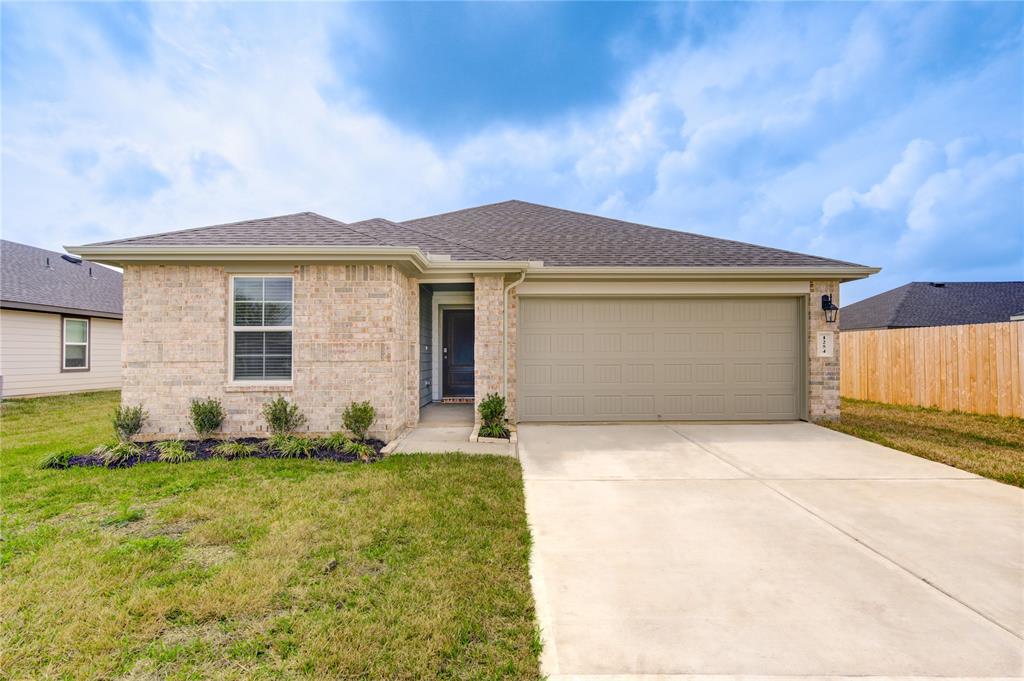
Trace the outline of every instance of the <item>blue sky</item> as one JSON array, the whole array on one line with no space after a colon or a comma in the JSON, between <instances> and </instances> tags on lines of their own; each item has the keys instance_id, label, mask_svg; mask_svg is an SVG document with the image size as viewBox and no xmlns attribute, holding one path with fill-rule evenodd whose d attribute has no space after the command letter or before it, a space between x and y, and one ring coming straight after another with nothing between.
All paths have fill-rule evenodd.
<instances>
[{"instance_id":1,"label":"blue sky","mask_svg":"<svg viewBox=\"0 0 1024 681\"><path fill-rule=\"evenodd\" d=\"M25 4L2 4L2 183L3 237L47 247L310 209L347 221L379 216L401 219L512 198L883 266L883 275L843 286L844 303L914 280L1004 280L1024 277L1024 4L998 4L554 4Z\"/></svg>"}]
</instances>

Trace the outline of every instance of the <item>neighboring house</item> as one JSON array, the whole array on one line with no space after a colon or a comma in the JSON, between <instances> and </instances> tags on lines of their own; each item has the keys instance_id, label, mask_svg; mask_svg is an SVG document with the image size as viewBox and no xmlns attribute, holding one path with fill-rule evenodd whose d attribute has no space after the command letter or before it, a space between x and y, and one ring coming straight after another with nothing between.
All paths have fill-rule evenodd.
<instances>
[{"instance_id":1,"label":"neighboring house","mask_svg":"<svg viewBox=\"0 0 1024 681\"><path fill-rule=\"evenodd\" d=\"M1024 281L1018 282L913 282L843 307L840 320L840 329L844 331L871 329L902 328L1005 322L1020 318L1024 309Z\"/></svg>"},{"instance_id":2,"label":"neighboring house","mask_svg":"<svg viewBox=\"0 0 1024 681\"><path fill-rule=\"evenodd\" d=\"M417 422L421 405L444 398L481 400L487 393L506 393L513 421L775 420L836 418L839 408L839 360L834 323L828 323L821 302L826 294L838 305L839 283L872 275L878 269L830 259L631 223L512 200L398 223L378 218L347 224L309 212L71 247L73 253L125 268L124 400L149 410L148 435L187 433L188 401L196 396L222 399L228 414L225 431L237 435L264 430L260 406L274 395L285 395L303 409L311 432L339 429L340 411L350 401L369 399L379 411L373 433L386 439Z\"/></svg>"},{"instance_id":3,"label":"neighboring house","mask_svg":"<svg viewBox=\"0 0 1024 681\"><path fill-rule=\"evenodd\" d=\"M36 395L117 388L121 385L122 274L112 269L68 255L3 240L0 244L0 393L5 397Z\"/></svg>"}]
</instances>

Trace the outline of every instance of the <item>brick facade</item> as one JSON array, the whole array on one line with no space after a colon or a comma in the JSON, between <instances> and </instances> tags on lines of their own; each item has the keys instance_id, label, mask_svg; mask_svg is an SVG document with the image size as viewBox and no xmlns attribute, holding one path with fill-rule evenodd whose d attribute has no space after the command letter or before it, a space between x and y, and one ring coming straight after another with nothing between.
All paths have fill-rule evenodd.
<instances>
[{"instance_id":1,"label":"brick facade","mask_svg":"<svg viewBox=\"0 0 1024 681\"><path fill-rule=\"evenodd\" d=\"M832 324L825 322L825 314L821 307L821 295L831 295L834 304L839 306L839 281L811 281L807 323L808 373L809 382L807 395L809 418L813 421L838 419L840 414L840 339L838 319ZM834 338L834 353L832 357L817 357L817 333L821 331L833 332Z\"/></svg>"},{"instance_id":2,"label":"brick facade","mask_svg":"<svg viewBox=\"0 0 1024 681\"><path fill-rule=\"evenodd\" d=\"M475 275L474 280L474 368L475 372L474 393L474 403L475 407L490 393L501 393L503 388L502 376L503 364L503 299L504 275ZM479 422L479 412L474 410L475 418Z\"/></svg>"},{"instance_id":3,"label":"brick facade","mask_svg":"<svg viewBox=\"0 0 1024 681\"><path fill-rule=\"evenodd\" d=\"M261 435L267 431L260 409L265 402L280 394L297 403L308 418L304 431L323 434L341 429L340 411L351 401L369 400L379 413L370 434L387 440L418 420L417 380L418 370L418 283L390 265L302 265L291 268L294 279L293 339L293 379L290 386L234 385L230 383L228 350L229 274L223 267L202 265L128 265L124 273L123 402L143 405L150 414L143 436L193 436L188 420L189 401L196 396L220 398L228 415L223 430L230 436Z\"/></svg>"},{"instance_id":4,"label":"brick facade","mask_svg":"<svg viewBox=\"0 0 1024 681\"><path fill-rule=\"evenodd\" d=\"M207 265L128 265L124 273L123 402L143 405L150 414L143 437L192 437L188 416L189 401L196 397L220 398L228 415L223 431L229 436L264 435L267 429L260 410L265 402L280 394L297 403L309 419L304 429L315 434L341 429L340 412L351 401L371 400L379 414L371 434L387 441L419 420L419 282L390 265L309 265L294 266L293 377L291 385L274 386L234 384L229 380L228 333L230 274L223 267ZM808 409L811 420L839 418L839 324L826 324L820 305L821 294L831 294L838 305L838 281L811 281L808 311ZM475 403L490 393L503 391L503 274L474 276L475 344ZM508 415L516 421L516 351L519 301L515 288L509 294ZM834 332L835 350L833 358L817 358L816 341L818 331Z\"/></svg>"}]
</instances>

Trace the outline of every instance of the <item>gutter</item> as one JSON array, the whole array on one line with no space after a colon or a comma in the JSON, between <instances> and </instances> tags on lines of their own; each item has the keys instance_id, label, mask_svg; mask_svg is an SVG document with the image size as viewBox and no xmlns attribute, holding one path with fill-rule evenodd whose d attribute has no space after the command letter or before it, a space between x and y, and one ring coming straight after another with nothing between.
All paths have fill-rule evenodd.
<instances>
[{"instance_id":1,"label":"gutter","mask_svg":"<svg viewBox=\"0 0 1024 681\"><path fill-rule=\"evenodd\" d=\"M526 277L527 271L525 268L521 273L519 279L505 286L503 290L503 372L502 376L503 380L503 395L507 406L508 394L508 365L509 351L508 330L509 324L508 313L509 295L511 290L523 282Z\"/></svg>"}]
</instances>

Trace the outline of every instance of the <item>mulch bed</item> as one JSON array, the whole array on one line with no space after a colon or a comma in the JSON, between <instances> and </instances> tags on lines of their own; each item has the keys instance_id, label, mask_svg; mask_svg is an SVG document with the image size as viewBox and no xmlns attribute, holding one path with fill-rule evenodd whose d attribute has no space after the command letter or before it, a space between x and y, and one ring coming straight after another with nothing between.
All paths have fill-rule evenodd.
<instances>
[{"instance_id":1,"label":"mulch bed","mask_svg":"<svg viewBox=\"0 0 1024 681\"><path fill-rule=\"evenodd\" d=\"M185 449L195 453L195 458L191 461L200 461L215 458L224 458L214 453L213 448L224 440L208 439L204 440L182 440ZM136 442L144 450L140 456L132 457L122 464L108 467L124 468L143 463L169 463L159 461L159 453L154 445L160 441ZM357 456L328 448L317 448L311 456L302 458L333 461L341 463L352 463L361 461ZM285 456L267 446L268 440L259 438L237 438L236 442L259 445L259 450L246 458L276 459L295 458ZM107 467L102 457L89 453L69 457L67 467L89 466ZM376 439L369 439L364 442L374 448L375 455L369 459L371 463L382 459L381 450L387 443Z\"/></svg>"}]
</instances>

